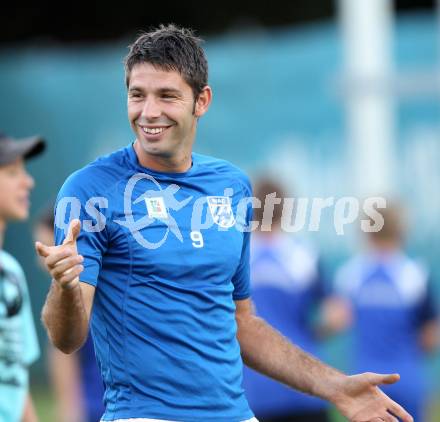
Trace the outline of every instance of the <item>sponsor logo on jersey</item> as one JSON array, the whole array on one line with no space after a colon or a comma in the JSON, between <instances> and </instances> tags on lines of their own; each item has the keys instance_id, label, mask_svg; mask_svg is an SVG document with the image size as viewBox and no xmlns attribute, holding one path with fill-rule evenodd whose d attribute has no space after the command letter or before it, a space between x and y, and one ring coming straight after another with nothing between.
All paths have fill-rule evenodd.
<instances>
[{"instance_id":1,"label":"sponsor logo on jersey","mask_svg":"<svg viewBox=\"0 0 440 422\"><path fill-rule=\"evenodd\" d=\"M209 207L210 212L214 222L218 225L223 228L227 228L231 227L235 224L235 220L232 209L231 202L231 198L224 196L208 196L207 199Z\"/></svg>"},{"instance_id":2,"label":"sponsor logo on jersey","mask_svg":"<svg viewBox=\"0 0 440 422\"><path fill-rule=\"evenodd\" d=\"M145 199L149 218L167 219L168 215L167 211L163 197L146 197Z\"/></svg>"}]
</instances>

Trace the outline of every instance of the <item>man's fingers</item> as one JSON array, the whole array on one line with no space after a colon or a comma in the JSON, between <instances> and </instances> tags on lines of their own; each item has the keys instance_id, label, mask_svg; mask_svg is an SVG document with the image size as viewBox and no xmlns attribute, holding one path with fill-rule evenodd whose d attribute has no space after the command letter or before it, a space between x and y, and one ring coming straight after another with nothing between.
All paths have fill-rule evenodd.
<instances>
[{"instance_id":1,"label":"man's fingers","mask_svg":"<svg viewBox=\"0 0 440 422\"><path fill-rule=\"evenodd\" d=\"M388 406L388 410L395 416L399 418L404 422L413 422L414 420L412 416L407 412L406 412L404 408L397 403L391 400L389 401L391 402Z\"/></svg>"},{"instance_id":2,"label":"man's fingers","mask_svg":"<svg viewBox=\"0 0 440 422\"><path fill-rule=\"evenodd\" d=\"M390 420L393 421L397 420L397 418L403 422L414 422L413 417L400 405L394 401L390 399L387 395L380 390L381 395L386 399L386 406L391 418ZM371 376L377 377L376 381L382 384L391 384L397 382L400 378L400 374L375 374L371 374Z\"/></svg>"},{"instance_id":3,"label":"man's fingers","mask_svg":"<svg viewBox=\"0 0 440 422\"><path fill-rule=\"evenodd\" d=\"M75 255L76 255L76 252L70 247L63 247L54 252L53 252L46 258L45 263L49 269L50 270L53 268L63 260L68 257Z\"/></svg>"},{"instance_id":4,"label":"man's fingers","mask_svg":"<svg viewBox=\"0 0 440 422\"><path fill-rule=\"evenodd\" d=\"M66 285L70 283L75 280L84 269L85 268L81 265L77 265L66 273L61 277L57 281L62 285Z\"/></svg>"},{"instance_id":5,"label":"man's fingers","mask_svg":"<svg viewBox=\"0 0 440 422\"><path fill-rule=\"evenodd\" d=\"M69 257L61 261L52 269L51 274L53 278L58 280L66 271L70 270L76 266L77 265L83 262L83 257L79 255L76 255L72 257Z\"/></svg>"},{"instance_id":6,"label":"man's fingers","mask_svg":"<svg viewBox=\"0 0 440 422\"><path fill-rule=\"evenodd\" d=\"M80 220L76 219L74 219L70 222L69 226L68 233L63 243L63 244L70 243L76 243L76 241L81 229L81 224Z\"/></svg>"},{"instance_id":7,"label":"man's fingers","mask_svg":"<svg viewBox=\"0 0 440 422\"><path fill-rule=\"evenodd\" d=\"M50 251L50 247L49 247L38 241L36 242L35 243L35 248L38 255L44 258L45 258L49 255Z\"/></svg>"}]
</instances>

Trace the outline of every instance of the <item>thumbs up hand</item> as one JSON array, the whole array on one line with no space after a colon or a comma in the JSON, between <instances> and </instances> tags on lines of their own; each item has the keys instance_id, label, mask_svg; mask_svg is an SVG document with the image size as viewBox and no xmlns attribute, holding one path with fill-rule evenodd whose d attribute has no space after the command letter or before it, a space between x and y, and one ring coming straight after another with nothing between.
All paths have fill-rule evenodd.
<instances>
[{"instance_id":1,"label":"thumbs up hand","mask_svg":"<svg viewBox=\"0 0 440 422\"><path fill-rule=\"evenodd\" d=\"M70 222L68 233L62 245L56 246L47 246L40 242L35 242L35 247L38 254L43 258L46 268L51 275L54 281L63 289L70 289L76 287L79 283L79 275L84 269L82 264L83 260L82 256L78 254L77 247L77 238L81 229L81 223L77 218Z\"/></svg>"}]
</instances>

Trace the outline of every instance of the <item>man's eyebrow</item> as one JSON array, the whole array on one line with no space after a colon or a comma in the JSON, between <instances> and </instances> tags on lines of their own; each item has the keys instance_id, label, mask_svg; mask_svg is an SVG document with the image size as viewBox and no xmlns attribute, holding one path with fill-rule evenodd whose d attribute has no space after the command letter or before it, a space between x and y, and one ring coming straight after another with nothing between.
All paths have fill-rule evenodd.
<instances>
[{"instance_id":1,"label":"man's eyebrow","mask_svg":"<svg viewBox=\"0 0 440 422\"><path fill-rule=\"evenodd\" d=\"M181 94L181 91L179 89L171 87L163 87L158 90L159 93L170 93Z\"/></svg>"},{"instance_id":2,"label":"man's eyebrow","mask_svg":"<svg viewBox=\"0 0 440 422\"><path fill-rule=\"evenodd\" d=\"M132 86L131 88L130 86L128 90L129 92L134 91L140 91L141 93L142 89L141 88L136 86Z\"/></svg>"},{"instance_id":3,"label":"man's eyebrow","mask_svg":"<svg viewBox=\"0 0 440 422\"><path fill-rule=\"evenodd\" d=\"M177 88L164 86L164 87L159 88L157 91L157 93L161 94L168 93L173 93L178 95L182 95L182 92L178 89ZM128 91L131 92L135 91L139 92L143 92L143 88L135 85L131 87L129 87Z\"/></svg>"}]
</instances>

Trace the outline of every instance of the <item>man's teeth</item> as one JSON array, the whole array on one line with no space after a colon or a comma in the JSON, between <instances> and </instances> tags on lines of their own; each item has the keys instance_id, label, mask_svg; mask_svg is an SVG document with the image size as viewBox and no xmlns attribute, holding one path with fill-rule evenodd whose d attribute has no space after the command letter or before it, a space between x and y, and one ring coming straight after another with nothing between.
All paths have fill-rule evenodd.
<instances>
[{"instance_id":1,"label":"man's teeth","mask_svg":"<svg viewBox=\"0 0 440 422\"><path fill-rule=\"evenodd\" d=\"M150 128L144 127L142 128L145 133L152 134L157 134L162 132L166 129L165 127L157 128Z\"/></svg>"}]
</instances>

